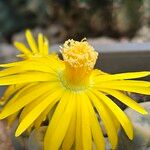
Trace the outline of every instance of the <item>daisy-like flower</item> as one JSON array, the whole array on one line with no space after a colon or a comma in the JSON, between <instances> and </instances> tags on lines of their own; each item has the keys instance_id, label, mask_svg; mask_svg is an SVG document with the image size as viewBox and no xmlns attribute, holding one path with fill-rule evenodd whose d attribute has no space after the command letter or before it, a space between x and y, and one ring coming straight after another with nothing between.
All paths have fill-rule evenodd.
<instances>
[{"instance_id":1,"label":"daisy-like flower","mask_svg":"<svg viewBox=\"0 0 150 150\"><path fill-rule=\"evenodd\" d=\"M50 116L49 123L44 138L44 150L59 150L57 149L70 150L73 146L77 150L91 150L94 144L97 150L105 150L105 144L103 135L98 118L102 120L106 130L109 139L113 150L116 147L118 139L117 133L120 126L123 128L129 139L133 139L133 130L131 122L125 114L107 95L111 95L141 114L147 114L147 112L131 98L124 94L125 91L150 95L150 82L135 80L134 79L150 75L149 71L114 74L108 74L96 69L93 69L97 59L98 54L90 44L85 40L80 41L82 42L71 40L67 40L61 48L61 52L64 60L60 60L57 56L49 55L46 57L38 57L30 61L0 65L5 68L0 73L0 85L15 85L13 95L10 91L5 94L8 100L8 101L0 114L0 119L3 119L20 112L19 119L19 124L16 132L16 136L20 135L29 128L33 127L38 128L45 119ZM21 84L22 88L18 88Z\"/></svg>"}]
</instances>

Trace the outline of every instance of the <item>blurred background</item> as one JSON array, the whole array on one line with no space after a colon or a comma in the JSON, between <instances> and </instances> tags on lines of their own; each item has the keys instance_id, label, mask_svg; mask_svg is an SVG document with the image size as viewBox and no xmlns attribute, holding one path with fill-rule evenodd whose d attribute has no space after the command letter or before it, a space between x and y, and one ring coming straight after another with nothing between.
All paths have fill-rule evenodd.
<instances>
[{"instance_id":1,"label":"blurred background","mask_svg":"<svg viewBox=\"0 0 150 150\"><path fill-rule=\"evenodd\" d=\"M56 43L60 43L69 38L73 38L78 40L87 37L87 38L108 37L115 40L126 40L142 42L150 41L150 0L0 0L0 43L10 43L14 40L19 40L17 39L23 38L23 31L27 28L31 28L35 34L41 31L46 34L52 44Z\"/></svg>"}]
</instances>

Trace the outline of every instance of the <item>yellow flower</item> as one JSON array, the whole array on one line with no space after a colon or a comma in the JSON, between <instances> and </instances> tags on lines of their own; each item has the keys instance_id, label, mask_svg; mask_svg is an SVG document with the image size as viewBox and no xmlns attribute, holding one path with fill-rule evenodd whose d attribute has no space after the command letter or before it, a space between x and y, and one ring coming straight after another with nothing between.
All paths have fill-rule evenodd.
<instances>
[{"instance_id":1,"label":"yellow flower","mask_svg":"<svg viewBox=\"0 0 150 150\"><path fill-rule=\"evenodd\" d=\"M0 114L0 119L3 119L20 112L19 119L19 124L16 133L17 137L29 128L33 127L38 128L48 115L52 115L44 138L44 150L57 150L61 148L64 150L69 150L74 145L76 150L91 150L94 142L97 150L105 150L104 138L98 119L98 115L103 122L113 150L116 147L118 140L117 134L120 124L130 139L133 139L133 133L132 124L125 114L107 95L111 95L123 103L142 114L148 114L145 110L133 100L122 92L126 91L150 95L150 82L135 80L134 79L150 75L149 71L114 74L108 74L94 68L98 54L90 44L85 40L80 41L82 42L71 40L66 41L61 49L63 60L61 60L56 56L46 54L46 57L36 57L36 59L2 65L5 69L0 72L0 85L15 85L13 90L8 91L5 95L9 101L7 103ZM33 40L29 41L31 49L35 50ZM31 56L24 52L24 56L27 57ZM43 51L42 47L39 51ZM32 53L37 53L37 51Z\"/></svg>"}]
</instances>

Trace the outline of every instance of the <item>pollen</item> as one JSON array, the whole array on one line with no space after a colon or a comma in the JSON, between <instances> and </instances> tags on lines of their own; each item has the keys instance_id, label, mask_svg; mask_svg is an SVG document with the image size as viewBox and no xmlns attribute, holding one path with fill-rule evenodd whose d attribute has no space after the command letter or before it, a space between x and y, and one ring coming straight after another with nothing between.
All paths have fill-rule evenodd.
<instances>
[{"instance_id":1,"label":"pollen","mask_svg":"<svg viewBox=\"0 0 150 150\"><path fill-rule=\"evenodd\" d=\"M83 39L83 40L79 42L80 41L76 41L72 39L67 40L64 44L62 48L61 46L61 51L64 61L70 65L71 67L76 68L85 68L88 70L94 69L93 68L96 62L98 55L98 54L94 49L86 40L87 39Z\"/></svg>"}]
</instances>

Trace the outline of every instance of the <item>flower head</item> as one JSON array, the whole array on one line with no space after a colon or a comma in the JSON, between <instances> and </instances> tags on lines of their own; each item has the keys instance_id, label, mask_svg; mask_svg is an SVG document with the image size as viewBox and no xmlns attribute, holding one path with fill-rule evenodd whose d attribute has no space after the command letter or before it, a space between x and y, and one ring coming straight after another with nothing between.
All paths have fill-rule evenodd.
<instances>
[{"instance_id":1,"label":"flower head","mask_svg":"<svg viewBox=\"0 0 150 150\"><path fill-rule=\"evenodd\" d=\"M61 52L63 56L64 61L73 68L80 68L88 70L86 71L92 70L96 62L98 54L94 49L87 41L83 40L81 42L77 41L75 41L72 39L73 40L69 40L65 42L62 48Z\"/></svg>"},{"instance_id":2,"label":"flower head","mask_svg":"<svg viewBox=\"0 0 150 150\"><path fill-rule=\"evenodd\" d=\"M120 126L124 129L128 137L131 139L133 138L133 131L131 122L125 114L107 95L111 95L141 114L147 114L147 112L131 98L124 94L124 91L126 91L144 94L150 94L150 82L135 80L134 79L150 75L149 71L114 74L108 74L94 68L93 70L98 54L90 44L85 40L80 41L82 42L71 40L67 40L61 49L63 60L61 60L57 57L49 54L48 57L38 57L29 61L17 64L15 63L3 65L5 69L0 72L0 85L13 85L13 89L9 88L5 94L8 101L0 114L1 119L11 116L11 121L20 111L19 120L19 124L16 133L17 137L29 128L33 127L38 128L51 112L52 115L44 138L44 150L57 150L61 148L65 150L70 149L74 145L76 150L91 150L94 142L97 150L101 150L105 149L104 138L97 115L99 116L103 122L113 150L116 147L118 139L117 133Z\"/></svg>"}]
</instances>

